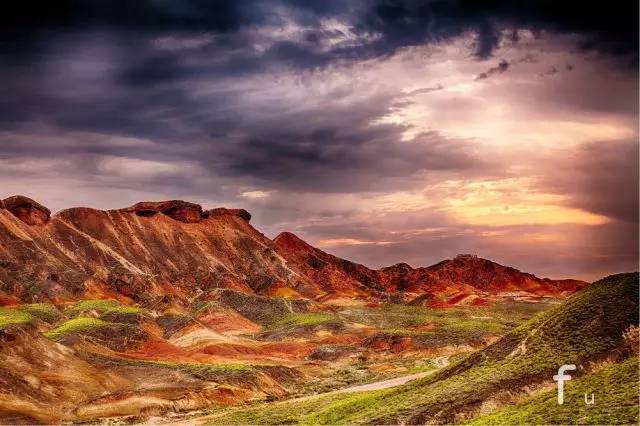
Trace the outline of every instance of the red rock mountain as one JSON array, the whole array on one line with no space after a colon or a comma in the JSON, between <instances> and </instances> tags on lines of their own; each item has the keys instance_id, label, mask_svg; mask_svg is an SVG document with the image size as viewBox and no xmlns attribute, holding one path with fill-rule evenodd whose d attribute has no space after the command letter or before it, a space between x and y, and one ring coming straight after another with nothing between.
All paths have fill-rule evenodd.
<instances>
[{"instance_id":1,"label":"red rock mountain","mask_svg":"<svg viewBox=\"0 0 640 426\"><path fill-rule=\"evenodd\" d=\"M128 298L140 303L149 303L164 297L187 299L221 288L229 288L247 293L316 299L333 296L383 298L399 292L433 295L490 294L505 292L526 292L537 295L559 295L572 292L586 284L571 280L557 281L543 279L473 256L460 256L426 268L414 268L402 263L378 271L331 255L311 246L290 233L282 233L273 242L250 225L251 215L245 210L219 208L205 211L200 205L179 200L156 202L142 202L128 208L106 211L80 207L64 210L51 216L47 208L26 197L14 196L0 202L0 304L18 300L26 302L50 299L58 301L73 300L79 297L105 297Z\"/></svg>"},{"instance_id":2,"label":"red rock mountain","mask_svg":"<svg viewBox=\"0 0 640 426\"><path fill-rule=\"evenodd\" d=\"M574 280L558 280L542 279L473 255L459 255L451 260L446 260L429 267L413 268L404 262L378 270L373 270L359 264L342 259L311 246L290 232L283 232L274 239L278 252L306 276L330 294L354 296L373 293L378 295L401 292L448 296L452 295L473 294L525 293L535 295L552 295L556 296L570 294L585 286L585 282Z\"/></svg>"},{"instance_id":3,"label":"red rock mountain","mask_svg":"<svg viewBox=\"0 0 640 426\"><path fill-rule=\"evenodd\" d=\"M322 288L326 295L335 294L345 296L364 296L377 293L381 294L387 290L383 284L379 273L362 265L342 259L327 253L310 245L290 232L283 232L274 239L276 251L301 273Z\"/></svg>"},{"instance_id":4,"label":"red rock mountain","mask_svg":"<svg viewBox=\"0 0 640 426\"><path fill-rule=\"evenodd\" d=\"M216 209L204 212L199 205L176 200L156 203L139 203L126 209L105 211L88 208L70 208L49 217L48 211L34 201L21 196L18 204L13 197L3 201L4 208L0 209L0 297L33 300L41 298L73 299L86 292L121 294L139 301L167 294L183 297L191 297L216 288L229 288L250 293L265 293L273 286L285 286L304 296L312 298L322 293L313 282L290 267L274 249L274 243L249 225L250 214L243 210Z\"/></svg>"}]
</instances>

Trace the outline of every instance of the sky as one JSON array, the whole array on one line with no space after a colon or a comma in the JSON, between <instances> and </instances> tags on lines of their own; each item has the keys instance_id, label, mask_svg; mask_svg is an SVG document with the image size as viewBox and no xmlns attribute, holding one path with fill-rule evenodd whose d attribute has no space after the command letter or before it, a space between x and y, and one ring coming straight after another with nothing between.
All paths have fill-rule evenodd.
<instances>
[{"instance_id":1,"label":"sky","mask_svg":"<svg viewBox=\"0 0 640 426\"><path fill-rule=\"evenodd\" d=\"M321 0L206 1L200 0L115 0L39 2L23 0L0 15L0 197L25 194L55 211L74 206L121 208L142 200L184 199L207 207L244 207L253 214L252 224L271 238L287 230L324 250L375 268L403 262L422 267L462 253L472 253L543 277L593 279L638 268L638 4L632 1L584 2L569 1Z\"/></svg>"}]
</instances>

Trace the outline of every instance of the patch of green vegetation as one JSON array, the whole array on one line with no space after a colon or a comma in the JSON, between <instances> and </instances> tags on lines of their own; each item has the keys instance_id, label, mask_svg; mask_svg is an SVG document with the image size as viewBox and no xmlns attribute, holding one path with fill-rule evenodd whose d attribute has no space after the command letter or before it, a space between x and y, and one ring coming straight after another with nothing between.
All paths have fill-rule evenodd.
<instances>
[{"instance_id":1,"label":"patch of green vegetation","mask_svg":"<svg viewBox=\"0 0 640 426\"><path fill-rule=\"evenodd\" d=\"M311 422L306 421L307 417L313 415L318 408L328 406L334 403L338 403L349 400L352 395L342 394L337 394L324 396L306 398L302 400L278 403L257 403L241 408L236 407L223 409L215 413L215 417L210 420L207 424L255 425L266 424L281 425L284 424L311 424Z\"/></svg>"},{"instance_id":2,"label":"patch of green vegetation","mask_svg":"<svg viewBox=\"0 0 640 426\"><path fill-rule=\"evenodd\" d=\"M123 314L137 314L142 312L142 309L138 307L132 306L117 306L119 307L111 308L105 312L103 313L106 314L112 313Z\"/></svg>"},{"instance_id":3,"label":"patch of green vegetation","mask_svg":"<svg viewBox=\"0 0 640 426\"><path fill-rule=\"evenodd\" d=\"M565 403L561 405L557 404L557 390L551 390L517 404L488 415L479 417L469 423L475 425L549 424L638 424L640 420L639 416L638 395L638 357L632 357L621 363L610 365L598 371L573 380L565 389ZM593 392L595 399L595 405L586 405L583 399L585 394L590 396Z\"/></svg>"},{"instance_id":4,"label":"patch of green vegetation","mask_svg":"<svg viewBox=\"0 0 640 426\"><path fill-rule=\"evenodd\" d=\"M2 307L0 307L0 328L3 328L9 325L14 324L27 324L33 322L35 319L33 315L29 312L18 309L13 309Z\"/></svg>"},{"instance_id":5,"label":"patch of green vegetation","mask_svg":"<svg viewBox=\"0 0 640 426\"><path fill-rule=\"evenodd\" d=\"M114 324L100 319L87 317L77 317L72 319L71 319L64 322L55 328L44 333L43 334L50 339L57 340L71 333L81 333L101 328L113 326Z\"/></svg>"},{"instance_id":6,"label":"patch of green vegetation","mask_svg":"<svg viewBox=\"0 0 640 426\"><path fill-rule=\"evenodd\" d=\"M483 344L486 338L496 336L501 336L538 312L549 308L549 304L536 304L520 302L506 302L485 307L473 307L438 309L427 308L422 306L411 306L399 304L384 304L379 308L357 307L346 309L339 314L348 321L361 323L380 329L379 337L392 336L410 336L414 338L414 342L425 347L435 347L468 344L476 345Z\"/></svg>"},{"instance_id":7,"label":"patch of green vegetation","mask_svg":"<svg viewBox=\"0 0 640 426\"><path fill-rule=\"evenodd\" d=\"M53 304L49 303L34 303L21 306L19 310L27 312L37 318L46 322L53 323L59 320L62 316L60 312Z\"/></svg>"},{"instance_id":8,"label":"patch of green vegetation","mask_svg":"<svg viewBox=\"0 0 640 426\"><path fill-rule=\"evenodd\" d=\"M582 364L606 355L621 347L624 331L629 325L638 323L638 273L612 276L591 285L562 304L538 315L510 332L497 342L458 361L429 376L395 388L356 394L335 395L270 406L266 404L239 412L231 412L215 417L214 422L225 424L251 423L256 424L292 423L344 424L367 423L371 424L408 423L453 423L461 420L460 413L471 412L482 402L496 393L508 389L516 390L526 385L548 381L562 364Z\"/></svg>"},{"instance_id":9,"label":"patch of green vegetation","mask_svg":"<svg viewBox=\"0 0 640 426\"><path fill-rule=\"evenodd\" d=\"M552 306L548 303L533 303L510 301L504 301L485 307L458 307L443 309L437 309L399 304L384 304L379 308L357 307L347 309L340 314L354 322L360 322L390 333L415 334L422 333L411 329L428 324L433 325L434 330L443 329L447 332L454 332L458 330L463 333L502 334Z\"/></svg>"},{"instance_id":10,"label":"patch of green vegetation","mask_svg":"<svg viewBox=\"0 0 640 426\"><path fill-rule=\"evenodd\" d=\"M339 317L333 314L322 312L308 312L304 313L290 313L282 315L269 322L268 327L273 329L282 328L288 328L333 323L339 323L340 321Z\"/></svg>"},{"instance_id":11,"label":"patch of green vegetation","mask_svg":"<svg viewBox=\"0 0 640 426\"><path fill-rule=\"evenodd\" d=\"M112 308L101 314L99 318L105 321L117 323L121 323L134 324L138 322L139 317L142 312L143 314L143 309L138 307L128 306L117 306L119 307Z\"/></svg>"},{"instance_id":12,"label":"patch of green vegetation","mask_svg":"<svg viewBox=\"0 0 640 426\"><path fill-rule=\"evenodd\" d=\"M80 315L85 312L90 311L95 311L99 313L103 313L111 309L117 308L121 306L119 302L115 300L110 300L96 299L94 300L85 300L78 302L72 307L68 308L64 311L65 315L70 317L74 317Z\"/></svg>"},{"instance_id":13,"label":"patch of green vegetation","mask_svg":"<svg viewBox=\"0 0 640 426\"><path fill-rule=\"evenodd\" d=\"M255 367L251 365L238 363L226 364L185 363L171 361L157 360L133 359L108 357L94 354L87 355L97 361L111 365L160 368L181 371L203 380L215 380L224 377L247 373L255 371Z\"/></svg>"}]
</instances>

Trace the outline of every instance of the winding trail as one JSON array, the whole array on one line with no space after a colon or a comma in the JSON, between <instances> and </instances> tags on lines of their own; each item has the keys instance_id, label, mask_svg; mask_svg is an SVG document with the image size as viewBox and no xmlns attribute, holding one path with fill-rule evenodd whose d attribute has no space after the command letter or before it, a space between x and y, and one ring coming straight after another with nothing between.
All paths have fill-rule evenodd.
<instances>
[{"instance_id":1,"label":"winding trail","mask_svg":"<svg viewBox=\"0 0 640 426\"><path fill-rule=\"evenodd\" d=\"M448 364L448 356L432 359L438 368L432 370L375 382L366 384L350 386L342 389L311 395L274 402L271 404L285 404L322 397L330 395L380 390L400 386L414 380L422 378L432 374ZM152 424L183 425L201 425L214 418L228 413L215 413L211 414L182 419L173 421L156 417L149 419L146 423ZM183 413L182 416L187 415L189 413Z\"/></svg>"},{"instance_id":2,"label":"winding trail","mask_svg":"<svg viewBox=\"0 0 640 426\"><path fill-rule=\"evenodd\" d=\"M367 384L353 386L321 394L322 395L345 393L358 392L371 391L384 389L399 386L413 380L421 378L433 373L433 371L426 371L413 374Z\"/></svg>"}]
</instances>

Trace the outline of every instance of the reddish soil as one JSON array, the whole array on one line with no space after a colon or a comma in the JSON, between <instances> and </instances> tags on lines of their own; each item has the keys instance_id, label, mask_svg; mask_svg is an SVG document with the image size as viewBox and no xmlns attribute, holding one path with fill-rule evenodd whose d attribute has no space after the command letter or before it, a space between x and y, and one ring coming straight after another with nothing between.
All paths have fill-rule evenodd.
<instances>
[{"instance_id":1,"label":"reddish soil","mask_svg":"<svg viewBox=\"0 0 640 426\"><path fill-rule=\"evenodd\" d=\"M430 308L439 309L450 308L453 306L451 305L445 301L439 300L431 300L426 303L426 307Z\"/></svg>"},{"instance_id":2,"label":"reddish soil","mask_svg":"<svg viewBox=\"0 0 640 426\"><path fill-rule=\"evenodd\" d=\"M173 345L163 339L152 338L147 341L141 346L133 350L125 352L120 354L122 357L134 359L158 360L177 361L184 361L186 362L194 360L193 352Z\"/></svg>"},{"instance_id":3,"label":"reddish soil","mask_svg":"<svg viewBox=\"0 0 640 426\"><path fill-rule=\"evenodd\" d=\"M447 300L446 303L450 305L454 305L471 295L463 292L452 297Z\"/></svg>"},{"instance_id":4,"label":"reddish soil","mask_svg":"<svg viewBox=\"0 0 640 426\"><path fill-rule=\"evenodd\" d=\"M477 297L479 298L474 299L472 303L473 306L489 306L489 301L486 299L481 297Z\"/></svg>"},{"instance_id":5,"label":"reddish soil","mask_svg":"<svg viewBox=\"0 0 640 426\"><path fill-rule=\"evenodd\" d=\"M413 330L420 331L431 331L435 329L435 324L431 323L424 323L426 324L422 324L412 327Z\"/></svg>"},{"instance_id":6,"label":"reddish soil","mask_svg":"<svg viewBox=\"0 0 640 426\"><path fill-rule=\"evenodd\" d=\"M261 330L261 326L247 319L236 312L229 310L222 311L210 311L199 317L198 321L202 324L215 331L220 333L231 332L255 333Z\"/></svg>"},{"instance_id":7,"label":"reddish soil","mask_svg":"<svg viewBox=\"0 0 640 426\"><path fill-rule=\"evenodd\" d=\"M315 344L307 342L277 342L275 343L269 343L250 345L227 343L222 343L208 346L200 350L200 352L222 358L237 359L279 358L282 359L303 359L313 352L316 346Z\"/></svg>"},{"instance_id":8,"label":"reddish soil","mask_svg":"<svg viewBox=\"0 0 640 426\"><path fill-rule=\"evenodd\" d=\"M0 295L0 306L12 306L20 304L20 299L15 296L11 295Z\"/></svg>"}]
</instances>

